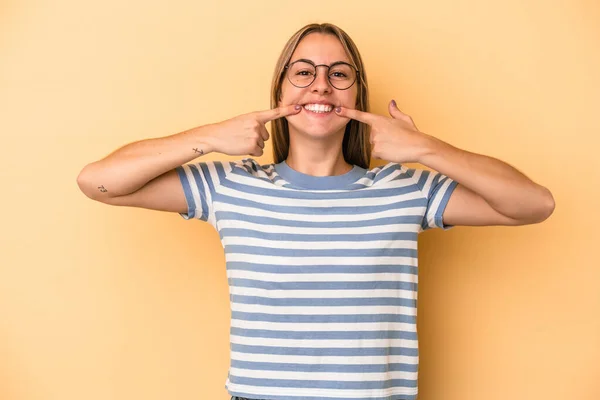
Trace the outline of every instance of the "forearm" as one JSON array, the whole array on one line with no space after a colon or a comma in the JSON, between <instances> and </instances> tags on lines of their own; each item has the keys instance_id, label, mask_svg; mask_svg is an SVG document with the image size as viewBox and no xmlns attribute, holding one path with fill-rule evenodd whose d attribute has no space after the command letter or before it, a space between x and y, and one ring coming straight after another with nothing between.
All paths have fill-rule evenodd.
<instances>
[{"instance_id":1,"label":"forearm","mask_svg":"<svg viewBox=\"0 0 600 400\"><path fill-rule=\"evenodd\" d=\"M85 166L77 178L78 185L85 194L90 197L98 196L101 191L103 196L121 196L135 192L153 179L169 171L198 157L213 151L209 144L210 124L165 137L142 140L125 145L104 158Z\"/></svg>"},{"instance_id":2,"label":"forearm","mask_svg":"<svg viewBox=\"0 0 600 400\"><path fill-rule=\"evenodd\" d=\"M493 208L498 212L508 217L519 220L538 219L543 219L554 209L554 199L548 189L534 182L513 167L504 162L494 158L462 150L433 137L426 135L427 141L426 149L419 162L449 177L479 195Z\"/></svg>"}]
</instances>

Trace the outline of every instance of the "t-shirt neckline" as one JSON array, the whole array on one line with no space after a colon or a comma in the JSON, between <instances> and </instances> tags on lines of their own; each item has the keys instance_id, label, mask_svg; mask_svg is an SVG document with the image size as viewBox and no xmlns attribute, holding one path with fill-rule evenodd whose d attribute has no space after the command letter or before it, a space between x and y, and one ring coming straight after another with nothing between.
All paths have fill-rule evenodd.
<instances>
[{"instance_id":1,"label":"t-shirt neckline","mask_svg":"<svg viewBox=\"0 0 600 400\"><path fill-rule=\"evenodd\" d=\"M353 165L353 168L348 172L341 175L329 176L314 176L302 173L293 169L284 161L274 165L277 174L285 180L293 185L307 189L316 190L341 189L346 187L350 184L355 182L365 174L366 170L358 165Z\"/></svg>"}]
</instances>

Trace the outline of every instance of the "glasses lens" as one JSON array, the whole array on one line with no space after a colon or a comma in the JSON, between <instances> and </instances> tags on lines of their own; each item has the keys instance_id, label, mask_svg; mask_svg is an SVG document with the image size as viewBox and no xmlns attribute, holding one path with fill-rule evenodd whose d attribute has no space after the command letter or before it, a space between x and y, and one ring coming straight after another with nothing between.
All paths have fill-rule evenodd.
<instances>
[{"instance_id":1,"label":"glasses lens","mask_svg":"<svg viewBox=\"0 0 600 400\"><path fill-rule=\"evenodd\" d=\"M329 70L329 80L332 85L336 88L341 90L349 88L353 84L356 79L356 72L354 68L348 64L344 64L340 63L332 66Z\"/></svg>"},{"instance_id":2,"label":"glasses lens","mask_svg":"<svg viewBox=\"0 0 600 400\"><path fill-rule=\"evenodd\" d=\"M356 70L351 65L344 63L340 63L333 65L328 69L328 74L329 81L333 87L342 90L351 87L356 80ZM290 65L288 73L288 78L292 84L298 87L306 87L312 84L315 78L316 72L315 68L312 64L302 61L297 61ZM327 69L323 68L324 73Z\"/></svg>"},{"instance_id":3,"label":"glasses lens","mask_svg":"<svg viewBox=\"0 0 600 400\"><path fill-rule=\"evenodd\" d=\"M308 86L313 82L316 72L314 66L308 63L300 61L292 64L289 69L288 76L292 84L299 87L304 87Z\"/></svg>"}]
</instances>

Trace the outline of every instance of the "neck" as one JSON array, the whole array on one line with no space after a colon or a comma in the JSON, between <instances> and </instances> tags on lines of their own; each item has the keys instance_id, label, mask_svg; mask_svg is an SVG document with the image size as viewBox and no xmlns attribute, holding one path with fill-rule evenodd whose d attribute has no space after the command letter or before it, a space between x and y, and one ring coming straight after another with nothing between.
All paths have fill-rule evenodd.
<instances>
[{"instance_id":1,"label":"neck","mask_svg":"<svg viewBox=\"0 0 600 400\"><path fill-rule=\"evenodd\" d=\"M343 156L342 145L344 129L326 138L315 139L295 132L290 132L290 145L286 162L290 168L305 174L315 176L335 176L344 174L350 171L354 166L346 162Z\"/></svg>"}]
</instances>

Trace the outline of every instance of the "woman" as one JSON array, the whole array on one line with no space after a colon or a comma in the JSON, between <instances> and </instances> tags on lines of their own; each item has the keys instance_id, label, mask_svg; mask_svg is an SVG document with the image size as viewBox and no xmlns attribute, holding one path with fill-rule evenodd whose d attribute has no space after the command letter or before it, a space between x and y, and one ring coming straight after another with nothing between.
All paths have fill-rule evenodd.
<instances>
[{"instance_id":1,"label":"woman","mask_svg":"<svg viewBox=\"0 0 600 400\"><path fill-rule=\"evenodd\" d=\"M231 303L231 365L225 386L234 399L338 398L343 399L415 399L417 395L418 347L416 324L417 286L417 234L425 229L458 225L518 225L542 222L553 212L554 202L550 192L499 160L460 150L418 130L409 116L403 114L391 100L388 117L369 113L367 78L358 49L345 32L331 24L310 24L302 28L287 42L276 67L272 88L271 110L250 113L162 138L135 142L84 168L77 179L81 190L90 198L112 205L134 206L180 213L184 218L206 220L218 230L225 252ZM188 162L214 151L226 154L260 156L270 136L264 125L271 121L274 163L262 165L250 157L236 162ZM390 161L384 166L368 170L371 156ZM434 170L409 169L401 165L406 162L418 162Z\"/></svg>"}]
</instances>

